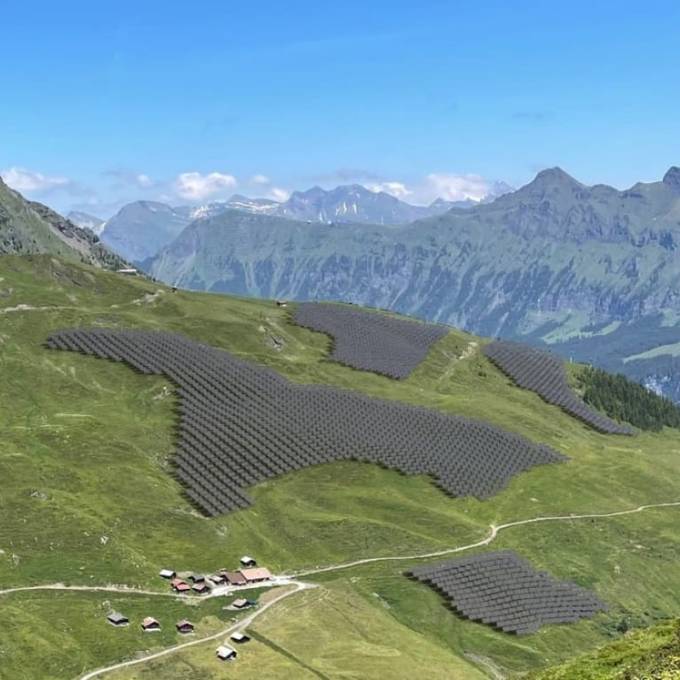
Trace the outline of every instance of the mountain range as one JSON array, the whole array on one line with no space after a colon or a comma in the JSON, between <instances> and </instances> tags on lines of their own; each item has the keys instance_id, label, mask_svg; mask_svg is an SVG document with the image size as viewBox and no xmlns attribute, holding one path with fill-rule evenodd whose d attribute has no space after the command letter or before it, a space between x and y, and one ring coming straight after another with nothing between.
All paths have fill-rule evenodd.
<instances>
[{"instance_id":1,"label":"mountain range","mask_svg":"<svg viewBox=\"0 0 680 680\"><path fill-rule=\"evenodd\" d=\"M321 223L349 223L399 225L442 213L454 207L469 208L477 203L471 200L452 202L438 199L427 206L412 205L382 191L373 191L357 184L327 190L317 187L292 193L287 201L279 202L264 198L250 198L236 194L228 200L212 202L204 205L172 207L166 204L150 201L138 201L124 206L114 217L102 224L95 224L96 217L78 213L77 218L82 226L98 229L103 241L131 261L142 261L151 257L168 244L187 226L195 220L209 218L230 210L239 210L258 215ZM496 182L485 200L489 200L511 189L507 184Z\"/></svg>"},{"instance_id":2,"label":"mountain range","mask_svg":"<svg viewBox=\"0 0 680 680\"><path fill-rule=\"evenodd\" d=\"M63 217L43 204L27 200L17 192L11 189L0 178L0 254L49 254L61 256L69 260L82 262L110 269L122 268L127 264L121 257L104 246L95 233L88 229L80 227L70 220Z\"/></svg>"},{"instance_id":3,"label":"mountain range","mask_svg":"<svg viewBox=\"0 0 680 680\"><path fill-rule=\"evenodd\" d=\"M368 224L297 220L230 209L191 223L168 245L143 265L152 276L181 287L243 295L295 299L342 300L384 308L458 326L483 335L522 339L554 348L563 355L624 373L673 398L680 399L680 271L676 265L680 236L680 168L672 167L659 182L637 184L623 192L607 185L586 186L558 168L541 171L530 184L488 203L452 208L444 213L402 225Z\"/></svg>"}]
</instances>

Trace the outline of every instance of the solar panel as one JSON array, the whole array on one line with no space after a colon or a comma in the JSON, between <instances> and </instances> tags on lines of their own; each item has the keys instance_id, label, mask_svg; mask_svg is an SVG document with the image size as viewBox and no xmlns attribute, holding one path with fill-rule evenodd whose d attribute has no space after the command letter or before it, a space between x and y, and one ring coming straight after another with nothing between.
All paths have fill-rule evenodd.
<instances>
[{"instance_id":1,"label":"solar panel","mask_svg":"<svg viewBox=\"0 0 680 680\"><path fill-rule=\"evenodd\" d=\"M584 422L599 432L610 434L633 435L634 431L630 426L623 425L592 409L572 390L568 383L563 361L553 354L523 344L506 341L495 341L485 346L482 351L493 363L519 386L535 392L548 403L559 407L572 416Z\"/></svg>"},{"instance_id":2,"label":"solar panel","mask_svg":"<svg viewBox=\"0 0 680 680\"><path fill-rule=\"evenodd\" d=\"M168 332L108 329L75 330L59 331L48 338L47 346L124 362L140 372L164 375L176 384L178 399L178 443L174 459L177 476L187 490L188 497L207 514L212 516L246 507L251 503L244 489L260 482L288 472L331 461L352 460L374 463L408 474L428 474L448 495L487 498L503 489L514 475L538 465L563 461L567 458L546 446L485 423L395 401L382 400L351 391L323 385L302 385L291 382L271 369L235 358L229 353Z\"/></svg>"},{"instance_id":3,"label":"solar panel","mask_svg":"<svg viewBox=\"0 0 680 680\"><path fill-rule=\"evenodd\" d=\"M447 334L449 330L446 326L396 318L366 310L349 308L337 304L319 303L300 303L294 312L293 319L296 324L329 335L333 341L331 358L344 365L357 369L374 372L396 379L406 378L425 358L432 345Z\"/></svg>"},{"instance_id":4,"label":"solar panel","mask_svg":"<svg viewBox=\"0 0 680 680\"><path fill-rule=\"evenodd\" d=\"M535 570L532 565L512 551L496 551L419 567L411 571L409 575L437 590L460 615L471 620L487 624L507 633L524 634L533 633L546 624L575 622L606 609L606 605L592 592L570 582L558 580L546 573Z\"/></svg>"}]
</instances>

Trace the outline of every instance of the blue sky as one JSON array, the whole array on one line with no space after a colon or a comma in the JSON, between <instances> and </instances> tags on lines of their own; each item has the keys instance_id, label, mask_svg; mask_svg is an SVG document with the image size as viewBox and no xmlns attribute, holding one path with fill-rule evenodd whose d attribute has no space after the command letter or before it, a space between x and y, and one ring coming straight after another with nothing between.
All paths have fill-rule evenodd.
<instances>
[{"instance_id":1,"label":"blue sky","mask_svg":"<svg viewBox=\"0 0 680 680\"><path fill-rule=\"evenodd\" d=\"M65 210L75 206L106 216L123 202L142 197L181 203L223 198L235 192L283 197L288 190L356 181L378 188L382 186L415 202L429 201L437 192L452 198L478 194L494 179L520 186L543 167L559 165L585 183L606 182L620 187L660 178L669 165L680 164L680 52L677 48L680 3L651 0L645 3L575 0L569 3L508 1L464 2L268 2L81 2L5 2L0 23L0 168L6 180L27 194Z\"/></svg>"}]
</instances>

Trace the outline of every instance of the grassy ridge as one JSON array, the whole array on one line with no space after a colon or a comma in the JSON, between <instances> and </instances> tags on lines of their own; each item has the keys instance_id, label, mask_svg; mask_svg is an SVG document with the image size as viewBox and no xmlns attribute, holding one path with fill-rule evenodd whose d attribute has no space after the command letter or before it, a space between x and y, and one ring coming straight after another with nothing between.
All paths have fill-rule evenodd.
<instances>
[{"instance_id":1,"label":"grassy ridge","mask_svg":"<svg viewBox=\"0 0 680 680\"><path fill-rule=\"evenodd\" d=\"M45 258L0 258L0 288L13 291L0 301L0 308L25 304L41 308L0 314L0 517L0 587L59 581L83 584L121 583L154 587L160 566L203 571L230 564L243 552L253 553L277 570L299 569L377 555L401 555L470 543L484 536L490 524L542 515L614 511L654 501L680 500L680 433L672 429L626 438L598 435L529 392L517 389L478 352L478 338L454 331L441 341L409 379L400 382L343 367L327 360L328 338L288 324L287 311L265 302L170 291L145 280L127 279ZM61 328L92 325L170 329L270 366L295 381L326 383L482 419L546 443L572 457L567 464L539 467L514 479L506 490L487 501L448 498L423 477L407 477L369 465L349 462L311 468L252 488L255 505L247 510L211 520L198 516L183 497L181 487L168 473L174 440L174 397L171 385L161 377L137 375L123 365L42 348L46 335ZM680 510L666 510L599 522L535 525L514 529L500 536L498 546L511 546L541 567L594 588L611 606L610 612L576 626L550 627L529 638L512 638L454 617L434 594L400 576L409 563L388 563L319 579L326 590L342 584L405 629L424 632L445 652L488 659L508 670L521 671L560 661L612 638L622 618L629 617L631 626L643 625L680 612L680 574L669 567L678 551L676 525ZM287 648L297 631L278 628L274 642ZM3 660L4 673L16 672L22 661L13 654ZM79 618L80 604L69 605L66 616ZM261 644L267 658L278 658L270 648ZM307 651L302 652L302 661L315 668ZM51 653L62 655L55 638ZM392 673L399 677L400 663L395 662Z\"/></svg>"}]
</instances>

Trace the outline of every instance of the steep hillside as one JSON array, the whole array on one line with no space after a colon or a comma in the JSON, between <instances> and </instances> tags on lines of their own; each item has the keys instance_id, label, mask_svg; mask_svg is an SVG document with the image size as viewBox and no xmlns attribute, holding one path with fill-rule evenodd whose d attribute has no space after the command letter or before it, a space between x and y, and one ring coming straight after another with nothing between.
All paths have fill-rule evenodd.
<instances>
[{"instance_id":1,"label":"steep hillside","mask_svg":"<svg viewBox=\"0 0 680 680\"><path fill-rule=\"evenodd\" d=\"M105 220L87 213L76 211L72 211L68 213L67 218L68 219L79 227L89 229L99 236L103 230L105 224Z\"/></svg>"},{"instance_id":2,"label":"steep hillside","mask_svg":"<svg viewBox=\"0 0 680 680\"><path fill-rule=\"evenodd\" d=\"M380 307L454 325L482 334L551 344L561 355L592 362L641 381L675 399L680 399L680 372L675 369L680 350L680 280L675 255L680 242L680 168L671 168L660 183L638 184L624 192L604 185L584 186L558 168L541 172L530 184L491 203L464 209L453 209L443 215L400 227L309 224L245 217L229 212L192 225L148 265L154 276L192 289L294 299L336 299Z\"/></svg>"},{"instance_id":3,"label":"steep hillside","mask_svg":"<svg viewBox=\"0 0 680 680\"><path fill-rule=\"evenodd\" d=\"M210 679L225 677L214 651L241 613L223 609L229 598L176 599L157 572L163 568L210 573L250 553L276 574L294 576L291 586L250 591L264 613L247 626L253 637L230 669L245 678L335 677L345 669L362 678L410 678L427 665L429 677L478 680L499 673L507 677L563 662L620 636L624 630L647 626L680 613L680 574L674 567L679 549L680 431L671 428L627 437L601 435L529 391L516 388L480 351L485 340L452 329L408 377L399 381L329 361L330 339L291 323L291 309L260 301L169 290L164 286L48 257L0 257L3 297L0 303L0 601L5 619L0 645L0 679L24 680L75 678L129 659L136 664L105 673L112 678ZM66 328L134 328L174 331L273 370L295 383L328 385L455 415L483 420L570 457L567 462L536 467L515 476L505 489L486 500L446 496L426 476L406 476L377 466L348 461L314 466L263 482L249 489L252 507L209 519L196 512L174 472L178 403L173 384L162 377L137 373L120 363L47 348L48 335ZM607 612L575 624L547 626L535 634L517 638L455 616L436 592L403 576L412 567L459 553L470 555L487 550L514 550L536 568L594 591L608 606ZM185 642L173 627L184 616L196 623L195 645L151 661L145 655ZM163 623L160 634L144 634L138 626L142 616L155 616ZM105 621L111 609L127 613L133 625L120 630ZM55 590L61 582L81 590Z\"/></svg>"},{"instance_id":4,"label":"steep hillside","mask_svg":"<svg viewBox=\"0 0 680 680\"><path fill-rule=\"evenodd\" d=\"M126 264L123 260L100 243L99 239L92 231L80 227L42 204L25 200L18 192L11 190L0 178L0 254L30 254L47 253L64 257L71 260L83 262L111 269L120 268Z\"/></svg>"},{"instance_id":5,"label":"steep hillside","mask_svg":"<svg viewBox=\"0 0 680 680\"><path fill-rule=\"evenodd\" d=\"M191 216L160 202L148 201L138 201L124 206L120 211L105 223L101 235L102 241L130 262L142 261L152 256L174 239L191 220Z\"/></svg>"}]
</instances>

